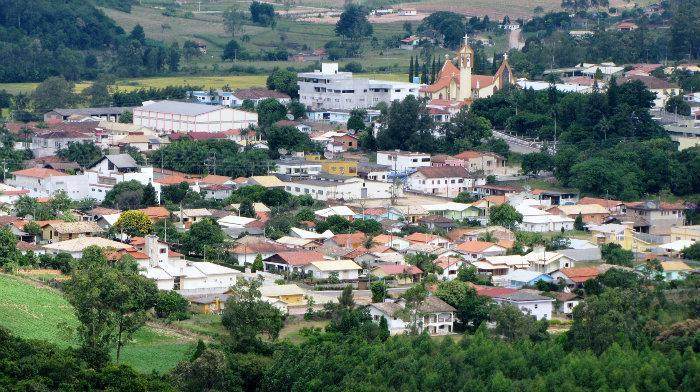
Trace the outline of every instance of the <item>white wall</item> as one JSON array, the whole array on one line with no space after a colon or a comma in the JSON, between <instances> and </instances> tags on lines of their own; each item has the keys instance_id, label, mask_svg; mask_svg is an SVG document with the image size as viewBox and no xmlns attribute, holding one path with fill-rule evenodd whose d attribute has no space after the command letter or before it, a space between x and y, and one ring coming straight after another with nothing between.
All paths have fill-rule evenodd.
<instances>
[{"instance_id":1,"label":"white wall","mask_svg":"<svg viewBox=\"0 0 700 392\"><path fill-rule=\"evenodd\" d=\"M252 125L257 125L258 118L257 113L253 113L225 107L220 109L194 116L160 112L154 112L148 111L147 107L134 108L133 115L133 124L149 127L160 131L177 132L222 132L232 129L245 129Z\"/></svg>"},{"instance_id":2,"label":"white wall","mask_svg":"<svg viewBox=\"0 0 700 392\"><path fill-rule=\"evenodd\" d=\"M502 304L511 304L518 307L524 314L529 314L536 317L537 320L546 319L550 320L552 317L553 305L553 301L536 301L518 302L508 301L498 298L494 298L495 302Z\"/></svg>"},{"instance_id":3,"label":"white wall","mask_svg":"<svg viewBox=\"0 0 700 392\"><path fill-rule=\"evenodd\" d=\"M391 170L395 169L400 172L417 169L419 167L424 167L431 166L431 161L430 154L397 154L390 152L377 152L377 164L390 166Z\"/></svg>"},{"instance_id":4,"label":"white wall","mask_svg":"<svg viewBox=\"0 0 700 392\"><path fill-rule=\"evenodd\" d=\"M391 335L400 334L405 332L408 324L399 318L394 319L394 318L384 314L374 307L370 306L369 308L369 312L374 322L379 323L382 316L384 316L387 320L388 328Z\"/></svg>"}]
</instances>

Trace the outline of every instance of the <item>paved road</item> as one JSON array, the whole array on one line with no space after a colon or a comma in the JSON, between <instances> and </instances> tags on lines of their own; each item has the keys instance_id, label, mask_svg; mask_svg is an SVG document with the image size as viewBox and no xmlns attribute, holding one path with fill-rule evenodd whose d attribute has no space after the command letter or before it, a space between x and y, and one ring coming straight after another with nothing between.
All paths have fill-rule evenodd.
<instances>
[{"instance_id":1,"label":"paved road","mask_svg":"<svg viewBox=\"0 0 700 392\"><path fill-rule=\"evenodd\" d=\"M504 140L509 146L511 151L518 153L525 154L529 153L538 152L541 150L541 144L527 141L523 139L518 138L499 131L493 130L493 136L500 139Z\"/></svg>"},{"instance_id":2,"label":"paved road","mask_svg":"<svg viewBox=\"0 0 700 392\"><path fill-rule=\"evenodd\" d=\"M522 37L522 30L520 29L515 29L510 32L508 41L509 49L515 49L519 50L523 48L525 44Z\"/></svg>"}]
</instances>

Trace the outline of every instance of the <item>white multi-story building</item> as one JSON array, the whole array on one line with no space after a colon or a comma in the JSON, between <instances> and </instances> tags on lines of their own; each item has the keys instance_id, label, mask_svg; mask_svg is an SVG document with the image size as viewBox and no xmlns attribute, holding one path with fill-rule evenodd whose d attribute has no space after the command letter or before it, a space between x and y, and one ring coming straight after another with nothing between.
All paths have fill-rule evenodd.
<instances>
[{"instance_id":1,"label":"white multi-story building","mask_svg":"<svg viewBox=\"0 0 700 392\"><path fill-rule=\"evenodd\" d=\"M245 129L258 124L258 113L248 112L223 106L163 100L165 101L147 101L141 106L133 109L133 124L148 127L159 131L170 132L223 132L234 129Z\"/></svg>"},{"instance_id":2,"label":"white multi-story building","mask_svg":"<svg viewBox=\"0 0 700 392\"><path fill-rule=\"evenodd\" d=\"M419 332L426 331L431 335L444 335L453 333L454 316L455 308L434 296L428 296L418 307L418 315L415 326ZM412 324L401 317L401 313L405 313L405 304L402 300L397 302L388 302L374 303L369 306L369 312L374 322L379 323L383 316L387 321L389 331L392 335L405 333L409 331Z\"/></svg>"},{"instance_id":3,"label":"white multi-story building","mask_svg":"<svg viewBox=\"0 0 700 392\"><path fill-rule=\"evenodd\" d=\"M379 102L390 103L395 100L402 100L409 95L418 96L419 85L414 83L387 81L353 77L352 72L340 72L337 63L322 63L322 69L311 72L303 72L298 74L299 95L301 102L312 110L325 109L344 109L349 110L357 108L368 108L376 106Z\"/></svg>"},{"instance_id":4,"label":"white multi-story building","mask_svg":"<svg viewBox=\"0 0 700 392\"><path fill-rule=\"evenodd\" d=\"M480 176L469 173L467 169L463 167L458 167L443 166L439 167L419 167L416 172L408 176L406 183L408 188L414 191L434 195L453 198L457 196L460 192L470 191L474 189L475 185L484 185L486 182L485 176Z\"/></svg>"},{"instance_id":5,"label":"white multi-story building","mask_svg":"<svg viewBox=\"0 0 700 392\"><path fill-rule=\"evenodd\" d=\"M413 152L397 150L390 151L377 151L377 164L389 166L391 171L402 172L412 172L421 167L431 166L431 155L427 153Z\"/></svg>"},{"instance_id":6,"label":"white multi-story building","mask_svg":"<svg viewBox=\"0 0 700 392\"><path fill-rule=\"evenodd\" d=\"M284 183L286 191L296 196L305 195L310 195L313 199L322 201L333 200L384 199L388 199L392 197L401 197L403 193L401 188L396 186L392 183L366 180L356 177L329 175L319 175L309 179L297 181L289 181Z\"/></svg>"},{"instance_id":7,"label":"white multi-story building","mask_svg":"<svg viewBox=\"0 0 700 392\"><path fill-rule=\"evenodd\" d=\"M515 306L525 314L533 316L538 320L546 319L548 320L552 318L553 305L556 299L520 290L512 293L496 295L492 297L495 302L502 305L505 304L509 304Z\"/></svg>"}]
</instances>

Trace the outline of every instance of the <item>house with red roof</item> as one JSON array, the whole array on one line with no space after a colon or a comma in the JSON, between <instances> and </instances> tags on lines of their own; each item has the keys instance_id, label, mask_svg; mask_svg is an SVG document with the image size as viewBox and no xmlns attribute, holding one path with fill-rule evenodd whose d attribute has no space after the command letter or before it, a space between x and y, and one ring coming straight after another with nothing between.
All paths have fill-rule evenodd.
<instances>
[{"instance_id":1,"label":"house with red roof","mask_svg":"<svg viewBox=\"0 0 700 392\"><path fill-rule=\"evenodd\" d=\"M234 255L239 263L240 264L248 265L253 263L259 253L264 260L280 252L284 252L292 250L291 248L284 245L273 242L263 241L258 242L248 243L240 243L230 250L230 253Z\"/></svg>"},{"instance_id":2,"label":"house with red roof","mask_svg":"<svg viewBox=\"0 0 700 392\"><path fill-rule=\"evenodd\" d=\"M6 180L6 183L16 189L23 189L29 191L29 196L35 197L48 195L59 189L54 188L54 183L49 180L53 177L59 177L70 176L67 174L54 169L40 168L29 168L27 169L18 170L10 173L13 177Z\"/></svg>"},{"instance_id":3,"label":"house with red roof","mask_svg":"<svg viewBox=\"0 0 700 392\"><path fill-rule=\"evenodd\" d=\"M291 251L286 251L278 252L264 260L265 271L270 271L275 272L279 271L294 272L303 272L305 266L306 266L313 262L318 262L326 260L325 256L321 253L316 251L298 250L293 250Z\"/></svg>"},{"instance_id":4,"label":"house with red roof","mask_svg":"<svg viewBox=\"0 0 700 392\"><path fill-rule=\"evenodd\" d=\"M572 268L563 268L550 274L555 282L562 281L569 287L572 288L582 287L586 281L597 278L601 272L598 268L592 267L574 267Z\"/></svg>"},{"instance_id":5,"label":"house with red roof","mask_svg":"<svg viewBox=\"0 0 700 392\"><path fill-rule=\"evenodd\" d=\"M466 260L475 261L482 259L489 256L498 256L507 254L507 249L504 247L491 242L481 241L477 240L475 241L467 241L455 246L454 250L458 251Z\"/></svg>"},{"instance_id":6,"label":"house with red roof","mask_svg":"<svg viewBox=\"0 0 700 392\"><path fill-rule=\"evenodd\" d=\"M404 240L408 241L412 244L426 244L441 247L447 247L450 245L450 241L444 238L434 234L422 233L416 232L411 234L404 237Z\"/></svg>"},{"instance_id":7,"label":"house with red roof","mask_svg":"<svg viewBox=\"0 0 700 392\"><path fill-rule=\"evenodd\" d=\"M411 284L420 281L423 271L418 267L411 265L383 264L377 264L371 271L371 276L381 279L385 279L389 278L393 279L400 284Z\"/></svg>"},{"instance_id":8,"label":"house with red roof","mask_svg":"<svg viewBox=\"0 0 700 392\"><path fill-rule=\"evenodd\" d=\"M477 185L486 183L486 177L481 173L470 173L466 168L459 166L431 166L427 167L419 167L416 172L409 175L406 181L407 189L422 193L451 198L456 197L459 193L472 190Z\"/></svg>"},{"instance_id":9,"label":"house with red roof","mask_svg":"<svg viewBox=\"0 0 700 392\"><path fill-rule=\"evenodd\" d=\"M491 175L500 174L505 166L506 161L504 157L495 153L489 152L475 151L467 150L446 159L445 160L445 165L450 166L460 166L465 168L470 172L475 172L480 171L486 175Z\"/></svg>"}]
</instances>

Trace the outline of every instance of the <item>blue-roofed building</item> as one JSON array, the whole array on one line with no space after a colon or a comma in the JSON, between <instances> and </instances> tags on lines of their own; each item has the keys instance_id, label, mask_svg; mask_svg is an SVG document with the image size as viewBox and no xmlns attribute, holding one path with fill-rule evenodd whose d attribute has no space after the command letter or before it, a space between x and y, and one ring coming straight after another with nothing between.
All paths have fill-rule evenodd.
<instances>
[{"instance_id":1,"label":"blue-roofed building","mask_svg":"<svg viewBox=\"0 0 700 392\"><path fill-rule=\"evenodd\" d=\"M503 279L506 283L506 286L510 288L520 288L524 286L533 286L539 281L543 281L548 283L553 282L553 278L546 274L534 271L522 269L517 269L512 271L505 275Z\"/></svg>"}]
</instances>

